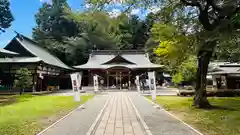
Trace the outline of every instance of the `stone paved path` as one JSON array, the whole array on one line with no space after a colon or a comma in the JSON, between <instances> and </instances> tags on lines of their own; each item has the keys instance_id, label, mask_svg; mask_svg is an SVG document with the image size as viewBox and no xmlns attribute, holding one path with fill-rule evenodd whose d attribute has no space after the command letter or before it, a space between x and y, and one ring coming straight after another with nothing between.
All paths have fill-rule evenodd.
<instances>
[{"instance_id":1,"label":"stone paved path","mask_svg":"<svg viewBox=\"0 0 240 135\"><path fill-rule=\"evenodd\" d=\"M146 123L148 127L151 131L153 135L201 135L188 127L178 120L174 118L161 109L156 109L150 102L146 101L143 96L140 96L139 94L132 92L127 93L138 110L143 119Z\"/></svg>"},{"instance_id":2,"label":"stone paved path","mask_svg":"<svg viewBox=\"0 0 240 135\"><path fill-rule=\"evenodd\" d=\"M143 96L141 96L136 92L104 92L101 94L96 96L85 104L85 109L77 109L70 115L64 119L41 134L37 135L200 135L176 119L169 115L163 110L154 108L151 103L145 100Z\"/></svg>"},{"instance_id":3,"label":"stone paved path","mask_svg":"<svg viewBox=\"0 0 240 135\"><path fill-rule=\"evenodd\" d=\"M78 108L70 115L58 123L41 134L37 134L40 135L86 135L86 134L102 108L109 97L109 95L107 94L103 94L99 95L96 95L93 99L89 101L84 105L85 109Z\"/></svg>"},{"instance_id":4,"label":"stone paved path","mask_svg":"<svg viewBox=\"0 0 240 135\"><path fill-rule=\"evenodd\" d=\"M145 131L142 127L141 123L138 119L134 108L127 95L127 93L121 92L117 92L119 93L115 93L111 94L111 97L105 110L103 114L102 113L102 117L99 122L99 123L96 127L95 133L92 134L95 135L145 135Z\"/></svg>"}]
</instances>

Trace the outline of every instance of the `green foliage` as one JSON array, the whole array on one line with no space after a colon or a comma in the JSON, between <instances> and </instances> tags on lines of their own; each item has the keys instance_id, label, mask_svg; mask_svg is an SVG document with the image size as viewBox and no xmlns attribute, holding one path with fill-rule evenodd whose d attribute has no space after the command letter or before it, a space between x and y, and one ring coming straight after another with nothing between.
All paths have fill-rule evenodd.
<instances>
[{"instance_id":1,"label":"green foliage","mask_svg":"<svg viewBox=\"0 0 240 135\"><path fill-rule=\"evenodd\" d=\"M240 45L238 33L231 35L227 38L225 37L224 36L221 40L221 41L217 47L213 58L215 60L226 60L230 62L239 62L240 60Z\"/></svg>"},{"instance_id":2,"label":"green foliage","mask_svg":"<svg viewBox=\"0 0 240 135\"><path fill-rule=\"evenodd\" d=\"M76 23L71 20L65 18L65 16L69 14L71 9L70 8L65 0L58 1L54 0L53 2L52 0L52 4L44 3L35 16L36 21L37 25L33 30L33 36L35 40L48 39L53 39L59 41L61 41L63 37L71 37L77 35L79 31L78 26Z\"/></svg>"},{"instance_id":3,"label":"green foliage","mask_svg":"<svg viewBox=\"0 0 240 135\"><path fill-rule=\"evenodd\" d=\"M101 50L112 49L143 49L145 46L145 44L149 38L149 32L151 28L152 23L151 19L147 20L141 20L136 16L128 16L124 13L119 16L114 18L110 17L108 13L100 11L95 11L89 10L81 12L72 12L70 8L67 4L65 0L59 1L61 2L53 1L52 5L47 4L45 3L39 10L35 17L36 18L37 26L33 30L33 36L36 41L41 45L48 49L52 53L54 54L65 63L69 65L76 65L85 63L91 50L97 49Z\"/></svg>"},{"instance_id":4,"label":"green foliage","mask_svg":"<svg viewBox=\"0 0 240 135\"><path fill-rule=\"evenodd\" d=\"M187 82L191 82L195 81L197 69L197 61L196 57L192 56L190 56L187 60L183 61L178 70L178 72L181 72L183 76L183 80Z\"/></svg>"},{"instance_id":5,"label":"green foliage","mask_svg":"<svg viewBox=\"0 0 240 135\"><path fill-rule=\"evenodd\" d=\"M180 66L176 69L176 73L173 76L173 82L177 85L184 81L185 82L189 82L193 83L194 82L196 78L197 66L197 61L195 57L193 56L190 57L186 60L182 62Z\"/></svg>"},{"instance_id":6,"label":"green foliage","mask_svg":"<svg viewBox=\"0 0 240 135\"><path fill-rule=\"evenodd\" d=\"M33 38L41 45L54 54L65 63L71 65L75 63L80 63L85 60L84 59L80 59L80 60L76 58L72 59L77 55L74 54L81 53L75 47L70 44L69 43L69 38L75 37L78 36L78 35L81 30L78 23L72 19L67 17L72 13L72 12L66 0L52 0L52 4L44 3L35 16L37 26L33 29Z\"/></svg>"},{"instance_id":7,"label":"green foliage","mask_svg":"<svg viewBox=\"0 0 240 135\"><path fill-rule=\"evenodd\" d=\"M151 27L151 22L144 21L140 20L138 16L133 15L129 17L123 14L122 15L117 18L117 19L119 22L118 26L118 30L116 34L117 37L118 35L120 42L120 49L140 49L144 48L145 44L149 38L148 31L149 33L149 27Z\"/></svg>"},{"instance_id":8,"label":"green foliage","mask_svg":"<svg viewBox=\"0 0 240 135\"><path fill-rule=\"evenodd\" d=\"M174 25L170 24L165 24L159 23L153 25L152 32L153 38L160 43L155 49L154 47L154 52L160 59L161 63L165 65L166 70L171 72L169 73L173 75L173 82L177 85L184 81L187 82L192 82L196 79L195 78L197 66L196 60L197 61L196 57L194 57L196 50L192 47L191 47L193 42L195 39L195 37L191 35L183 35L181 32L182 30L177 29Z\"/></svg>"},{"instance_id":9,"label":"green foliage","mask_svg":"<svg viewBox=\"0 0 240 135\"><path fill-rule=\"evenodd\" d=\"M19 88L22 90L24 90L26 88L30 87L32 84L32 75L30 71L26 68L20 68L20 69L16 71L15 77L16 79L14 81L14 87Z\"/></svg>"},{"instance_id":10,"label":"green foliage","mask_svg":"<svg viewBox=\"0 0 240 135\"><path fill-rule=\"evenodd\" d=\"M11 23L14 19L11 12L10 8L10 4L9 0L0 0L0 32L5 32L5 29L10 27L11 25Z\"/></svg>"},{"instance_id":11,"label":"green foliage","mask_svg":"<svg viewBox=\"0 0 240 135\"><path fill-rule=\"evenodd\" d=\"M173 81L175 85L179 85L183 80L183 76L181 72L179 72L175 74L172 76L172 81Z\"/></svg>"},{"instance_id":12,"label":"green foliage","mask_svg":"<svg viewBox=\"0 0 240 135\"><path fill-rule=\"evenodd\" d=\"M185 35L180 32L183 32L173 25L171 24L166 24L158 23L153 25L152 30L152 35L155 42L159 42L158 46L154 48L154 52L159 58L160 56L160 63L166 66L167 70L172 74L174 74L178 71L179 65L181 65L183 61L187 60L188 59L190 55L192 55L196 54L196 49L191 45L195 42L195 37L191 35Z\"/></svg>"}]
</instances>

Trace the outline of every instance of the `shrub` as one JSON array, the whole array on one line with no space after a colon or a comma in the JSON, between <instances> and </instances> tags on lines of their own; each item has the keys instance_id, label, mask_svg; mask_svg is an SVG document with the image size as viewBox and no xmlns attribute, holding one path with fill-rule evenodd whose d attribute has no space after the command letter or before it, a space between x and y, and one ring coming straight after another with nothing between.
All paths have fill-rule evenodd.
<instances>
[{"instance_id":1,"label":"shrub","mask_svg":"<svg viewBox=\"0 0 240 135\"><path fill-rule=\"evenodd\" d=\"M215 97L213 96L218 97L235 97L240 96L240 91L238 90L218 90L216 91L207 91L207 96L210 97ZM182 90L176 95L181 96L193 96L195 93L195 91L191 90L192 91L188 90Z\"/></svg>"},{"instance_id":2,"label":"shrub","mask_svg":"<svg viewBox=\"0 0 240 135\"><path fill-rule=\"evenodd\" d=\"M15 77L16 79L14 81L14 85L15 87L20 89L20 94L21 96L22 92L24 92L24 89L30 87L32 84L32 75L30 71L26 68L20 68L20 69L16 71Z\"/></svg>"}]
</instances>

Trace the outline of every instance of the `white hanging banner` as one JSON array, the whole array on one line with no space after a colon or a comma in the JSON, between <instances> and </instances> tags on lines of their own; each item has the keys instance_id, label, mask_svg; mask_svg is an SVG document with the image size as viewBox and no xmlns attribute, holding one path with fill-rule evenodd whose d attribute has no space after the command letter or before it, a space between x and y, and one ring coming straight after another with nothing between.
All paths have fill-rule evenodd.
<instances>
[{"instance_id":1,"label":"white hanging banner","mask_svg":"<svg viewBox=\"0 0 240 135\"><path fill-rule=\"evenodd\" d=\"M98 90L98 76L96 75L93 76L94 86L94 91L97 92Z\"/></svg>"},{"instance_id":2,"label":"white hanging banner","mask_svg":"<svg viewBox=\"0 0 240 135\"><path fill-rule=\"evenodd\" d=\"M136 76L136 80L135 84L136 82L137 91L140 92L140 85L139 80L139 76Z\"/></svg>"},{"instance_id":3,"label":"white hanging banner","mask_svg":"<svg viewBox=\"0 0 240 135\"><path fill-rule=\"evenodd\" d=\"M77 75L78 85L79 91L83 90L81 88L82 76L82 72L78 72Z\"/></svg>"},{"instance_id":4,"label":"white hanging banner","mask_svg":"<svg viewBox=\"0 0 240 135\"><path fill-rule=\"evenodd\" d=\"M77 75L78 77L78 73L75 73L71 74L72 90L73 88L74 100L76 101L80 101L79 88L78 79Z\"/></svg>"},{"instance_id":5,"label":"white hanging banner","mask_svg":"<svg viewBox=\"0 0 240 135\"><path fill-rule=\"evenodd\" d=\"M148 72L148 76L149 80L148 79L149 83L149 88L152 94L152 100L155 101L156 99L156 86L155 75L155 71L151 72Z\"/></svg>"}]
</instances>

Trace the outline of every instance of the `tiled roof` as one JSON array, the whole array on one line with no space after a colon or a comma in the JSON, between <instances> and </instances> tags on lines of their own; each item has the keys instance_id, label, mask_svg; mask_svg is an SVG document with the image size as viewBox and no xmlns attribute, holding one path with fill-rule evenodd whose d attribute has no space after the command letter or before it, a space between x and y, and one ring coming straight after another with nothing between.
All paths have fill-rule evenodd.
<instances>
[{"instance_id":1,"label":"tiled roof","mask_svg":"<svg viewBox=\"0 0 240 135\"><path fill-rule=\"evenodd\" d=\"M209 73L212 74L240 74L240 67L222 67L218 68L218 71L214 72Z\"/></svg>"},{"instance_id":2,"label":"tiled roof","mask_svg":"<svg viewBox=\"0 0 240 135\"><path fill-rule=\"evenodd\" d=\"M11 56L18 55L18 53L6 50L7 49L0 48L0 53L6 56Z\"/></svg>"},{"instance_id":3,"label":"tiled roof","mask_svg":"<svg viewBox=\"0 0 240 135\"><path fill-rule=\"evenodd\" d=\"M12 58L0 58L0 63L34 63L42 61L39 57L16 57Z\"/></svg>"},{"instance_id":4,"label":"tiled roof","mask_svg":"<svg viewBox=\"0 0 240 135\"><path fill-rule=\"evenodd\" d=\"M211 69L209 67L209 74L216 74L214 75L219 74L240 74L240 64L238 63L237 63L223 62L225 63L221 63L215 66L212 66Z\"/></svg>"},{"instance_id":5,"label":"tiled roof","mask_svg":"<svg viewBox=\"0 0 240 135\"><path fill-rule=\"evenodd\" d=\"M75 66L73 67L80 69L106 69L114 67L124 67L132 69L149 68L160 68L164 66L152 63L150 61L147 54L146 53L142 51L138 51L130 50L131 51L126 50L122 51L110 50L106 50L104 51L96 51L91 54L90 54L88 62L86 64ZM120 56L124 59L132 63L118 63L110 64L112 63L104 64L109 61L110 61L116 57L118 56Z\"/></svg>"},{"instance_id":6,"label":"tiled roof","mask_svg":"<svg viewBox=\"0 0 240 135\"><path fill-rule=\"evenodd\" d=\"M37 43L30 39L20 34L18 34L15 38L18 43L34 56L36 57L33 57L32 60L37 59L38 59L46 63L47 64L53 65L61 68L68 69L72 69L72 68L65 64L60 60L56 57L50 53L45 49L37 44ZM20 61L24 61L24 58L18 58L22 60ZM32 58L28 58L27 57L26 61L30 59Z\"/></svg>"}]
</instances>

